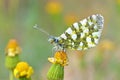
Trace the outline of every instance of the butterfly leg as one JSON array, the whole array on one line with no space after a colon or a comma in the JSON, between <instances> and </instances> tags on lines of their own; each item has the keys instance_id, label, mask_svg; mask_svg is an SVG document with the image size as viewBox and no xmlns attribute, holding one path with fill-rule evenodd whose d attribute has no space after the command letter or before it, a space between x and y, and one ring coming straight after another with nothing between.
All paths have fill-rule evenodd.
<instances>
[{"instance_id":1,"label":"butterfly leg","mask_svg":"<svg viewBox=\"0 0 120 80\"><path fill-rule=\"evenodd\" d=\"M52 52L62 51L66 51L65 50L62 46L57 45L52 48Z\"/></svg>"}]
</instances>

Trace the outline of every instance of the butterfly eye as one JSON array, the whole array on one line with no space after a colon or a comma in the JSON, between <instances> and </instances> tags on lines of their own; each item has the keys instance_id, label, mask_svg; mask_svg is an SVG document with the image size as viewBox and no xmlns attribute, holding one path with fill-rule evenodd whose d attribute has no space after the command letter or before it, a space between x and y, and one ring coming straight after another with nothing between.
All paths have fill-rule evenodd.
<instances>
[{"instance_id":1,"label":"butterfly eye","mask_svg":"<svg viewBox=\"0 0 120 80\"><path fill-rule=\"evenodd\" d=\"M50 43L52 44L54 41L55 40L51 40Z\"/></svg>"},{"instance_id":2,"label":"butterfly eye","mask_svg":"<svg viewBox=\"0 0 120 80\"><path fill-rule=\"evenodd\" d=\"M49 38L48 40L51 44L55 41L54 40L53 38Z\"/></svg>"},{"instance_id":3,"label":"butterfly eye","mask_svg":"<svg viewBox=\"0 0 120 80\"><path fill-rule=\"evenodd\" d=\"M58 43L58 39L54 39L54 42L57 43Z\"/></svg>"}]
</instances>

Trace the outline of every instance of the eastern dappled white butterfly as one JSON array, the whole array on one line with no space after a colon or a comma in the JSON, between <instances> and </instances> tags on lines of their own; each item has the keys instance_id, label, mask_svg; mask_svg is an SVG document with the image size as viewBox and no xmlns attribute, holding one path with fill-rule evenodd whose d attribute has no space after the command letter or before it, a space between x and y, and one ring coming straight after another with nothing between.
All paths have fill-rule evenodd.
<instances>
[{"instance_id":1,"label":"eastern dappled white butterfly","mask_svg":"<svg viewBox=\"0 0 120 80\"><path fill-rule=\"evenodd\" d=\"M102 16L99 14L94 14L96 15L92 15L78 22L73 23L64 33L57 37L52 36L50 35L45 31L40 28L37 27L39 26L34 26L34 28L36 28L45 33L48 35L49 35L49 37L48 41L52 44L53 44L55 49L58 50L72 49L75 50L84 50L94 47L98 44L103 28L104 20L103 16Z\"/></svg>"}]
</instances>

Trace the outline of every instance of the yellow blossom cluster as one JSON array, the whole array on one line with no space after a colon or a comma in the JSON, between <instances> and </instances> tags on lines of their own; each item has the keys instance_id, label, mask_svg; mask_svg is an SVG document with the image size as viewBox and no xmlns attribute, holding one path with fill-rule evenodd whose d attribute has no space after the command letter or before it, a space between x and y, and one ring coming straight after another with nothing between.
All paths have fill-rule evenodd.
<instances>
[{"instance_id":1,"label":"yellow blossom cluster","mask_svg":"<svg viewBox=\"0 0 120 80\"><path fill-rule=\"evenodd\" d=\"M120 0L116 0L118 4L120 4Z\"/></svg>"},{"instance_id":2,"label":"yellow blossom cluster","mask_svg":"<svg viewBox=\"0 0 120 80\"><path fill-rule=\"evenodd\" d=\"M51 1L47 3L45 8L47 12L47 13L52 14L59 14L62 10L62 6L59 2L53 1Z\"/></svg>"},{"instance_id":3,"label":"yellow blossom cluster","mask_svg":"<svg viewBox=\"0 0 120 80\"><path fill-rule=\"evenodd\" d=\"M71 26L71 24L72 24L77 21L78 21L78 19L74 13L72 14L67 14L64 18L65 22L67 26Z\"/></svg>"},{"instance_id":4,"label":"yellow blossom cluster","mask_svg":"<svg viewBox=\"0 0 120 80\"><path fill-rule=\"evenodd\" d=\"M101 51L109 50L108 51L114 50L115 46L113 42L109 40L104 40L98 45L100 46L98 46Z\"/></svg>"},{"instance_id":5,"label":"yellow blossom cluster","mask_svg":"<svg viewBox=\"0 0 120 80\"><path fill-rule=\"evenodd\" d=\"M7 55L8 56L14 57L15 56L18 54L20 54L21 50L21 49L18 44L16 40L15 39L11 39L8 43L7 48L6 46L5 52Z\"/></svg>"},{"instance_id":6,"label":"yellow blossom cluster","mask_svg":"<svg viewBox=\"0 0 120 80\"><path fill-rule=\"evenodd\" d=\"M14 70L14 76L17 78L26 77L27 78L31 78L29 77L33 74L33 70L31 66L30 66L25 62L19 62L16 66L16 68Z\"/></svg>"},{"instance_id":7,"label":"yellow blossom cluster","mask_svg":"<svg viewBox=\"0 0 120 80\"><path fill-rule=\"evenodd\" d=\"M49 62L53 63L53 64L57 63L62 65L63 66L69 65L68 64L68 59L66 53L63 51L57 51L54 56L55 57L49 58L48 57Z\"/></svg>"}]
</instances>

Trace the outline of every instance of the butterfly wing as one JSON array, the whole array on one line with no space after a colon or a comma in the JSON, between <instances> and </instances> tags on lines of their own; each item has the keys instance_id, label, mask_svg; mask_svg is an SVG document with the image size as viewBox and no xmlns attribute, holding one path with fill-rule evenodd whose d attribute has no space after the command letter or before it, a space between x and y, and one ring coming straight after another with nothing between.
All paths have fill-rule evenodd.
<instances>
[{"instance_id":1,"label":"butterfly wing","mask_svg":"<svg viewBox=\"0 0 120 80\"><path fill-rule=\"evenodd\" d=\"M103 27L104 21L103 15L102 17L100 14L95 14L97 15L92 15L87 18L84 19L78 22L72 24L72 26L67 29L64 33L59 36L60 40L60 44L62 44L64 48L68 48L76 50L85 50L92 47L95 47L98 42L100 38Z\"/></svg>"}]
</instances>

